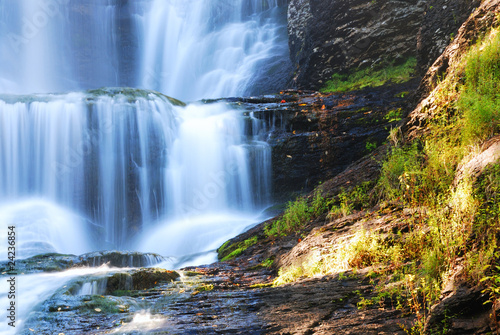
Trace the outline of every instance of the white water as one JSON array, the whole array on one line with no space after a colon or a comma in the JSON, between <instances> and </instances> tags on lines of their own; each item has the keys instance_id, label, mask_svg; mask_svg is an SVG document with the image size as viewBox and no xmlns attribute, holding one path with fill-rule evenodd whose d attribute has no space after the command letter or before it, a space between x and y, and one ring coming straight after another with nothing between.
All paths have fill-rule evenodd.
<instances>
[{"instance_id":1,"label":"white water","mask_svg":"<svg viewBox=\"0 0 500 335\"><path fill-rule=\"evenodd\" d=\"M156 90L180 99L189 100L249 94L257 82L266 80L268 76L266 72L276 58L287 59L286 23L279 16L285 17L278 5L281 0L83 0L76 1L62 0L1 0L0 6L0 64L9 64L0 68L0 92L20 94L64 92L103 87L129 86Z\"/></svg>"},{"instance_id":2,"label":"white water","mask_svg":"<svg viewBox=\"0 0 500 335\"><path fill-rule=\"evenodd\" d=\"M236 218L240 215L248 216L269 202L270 165L253 166L250 155L259 163L270 162L270 148L263 142L256 141L253 134L246 135L244 120L240 113L227 108L224 104L194 105L175 107L163 96L151 92L130 90L123 93L105 93L34 96L15 102L0 100L0 201L5 202L24 201L18 204L8 205L0 214L4 219L4 225L17 225L20 243L32 242L33 249L29 255L36 254L37 241L41 252L81 253L85 251L113 248L122 249L133 246L137 238L144 239L139 232L159 226L176 225L176 220L183 220L185 229L191 234L178 233L162 237L175 241L176 249L166 249L163 241L148 244L142 250L169 256L212 250L213 242L232 236L250 223ZM193 233L185 218L224 213L229 211L236 213L231 220L233 228L207 217L205 227L213 227L212 242L185 243ZM39 229L46 229L47 233L39 234L39 241L23 232L36 226ZM25 203L25 199L34 196L43 199L38 203ZM51 232L61 232L65 244ZM57 211L54 203L69 209ZM250 173L254 168L260 173Z\"/></svg>"},{"instance_id":3,"label":"white water","mask_svg":"<svg viewBox=\"0 0 500 335\"><path fill-rule=\"evenodd\" d=\"M15 251L15 255L17 259L28 258L43 253L48 253L61 252L75 254L82 254L90 250L89 241L85 237L87 233L84 228L84 219L47 201L39 199L32 199L4 205L0 209L0 235L7 237L11 230L7 230L9 226L15 226L15 232L17 239ZM7 260L8 254L7 249L9 245L3 242L0 246L0 260Z\"/></svg>"},{"instance_id":4,"label":"white water","mask_svg":"<svg viewBox=\"0 0 500 335\"><path fill-rule=\"evenodd\" d=\"M281 0L14 0L0 0L0 95L0 142L0 234L5 237L7 226L16 225L17 259L48 252L80 254L92 250L134 248L177 258L176 266L215 261L214 249L226 240L257 222L259 211L269 203L271 159L269 147L258 135L262 125L223 104L190 104L185 108L173 106L164 96L147 91L67 93L108 86L128 86L157 90L180 99L191 100L250 94L257 84L265 87L275 58L287 58L284 20L279 20ZM19 276L18 320L21 324L31 310L65 282L88 272L74 272L60 274ZM0 286L0 306L7 306L5 281ZM82 287L82 293L96 293L99 289L97 282ZM0 259L7 259L5 243L0 245ZM0 331L8 333L6 322L1 322Z\"/></svg>"},{"instance_id":5,"label":"white water","mask_svg":"<svg viewBox=\"0 0 500 335\"><path fill-rule=\"evenodd\" d=\"M141 72L141 87L155 89L183 99L194 100L194 99L241 95L245 93L259 65L261 66L272 56L279 41L279 25L273 12L277 10L278 5L277 0L233 0L229 1L213 0L174 0L170 1L154 0L150 12L144 17L145 25Z\"/></svg>"},{"instance_id":6,"label":"white water","mask_svg":"<svg viewBox=\"0 0 500 335\"><path fill-rule=\"evenodd\" d=\"M116 333L125 334L129 332L142 332L147 333L152 332L156 330L160 331L166 328L168 324L168 319L157 315L153 316L150 312L141 312L135 314L131 322L127 324L124 324L111 333Z\"/></svg>"},{"instance_id":7,"label":"white water","mask_svg":"<svg viewBox=\"0 0 500 335\"><path fill-rule=\"evenodd\" d=\"M106 291L107 287L107 277L104 277L98 280L94 280L87 282L83 283L76 295L104 295ZM131 284L128 288L126 287L125 289L131 289Z\"/></svg>"}]
</instances>

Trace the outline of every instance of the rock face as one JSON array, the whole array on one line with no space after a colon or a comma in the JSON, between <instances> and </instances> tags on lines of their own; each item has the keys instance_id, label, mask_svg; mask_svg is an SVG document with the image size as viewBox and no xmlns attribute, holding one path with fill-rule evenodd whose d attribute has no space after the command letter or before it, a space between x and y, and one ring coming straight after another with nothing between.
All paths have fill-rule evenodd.
<instances>
[{"instance_id":1,"label":"rock face","mask_svg":"<svg viewBox=\"0 0 500 335\"><path fill-rule=\"evenodd\" d=\"M468 18L471 13L481 2L477 0L438 0L434 1L428 1L425 10L425 14L417 37L418 65L420 73L424 74L433 63L443 52L450 42L455 39L458 30L462 24Z\"/></svg>"},{"instance_id":2,"label":"rock face","mask_svg":"<svg viewBox=\"0 0 500 335\"><path fill-rule=\"evenodd\" d=\"M323 95L325 94L288 91L281 95L266 98L237 99L239 105L255 118L266 122L268 131L265 137L272 149L273 183L274 200L287 200L294 192L307 191L313 188L320 181L329 179L343 171L352 163L386 142L390 131L405 114L407 100L403 97L417 86L417 82L410 82L405 84L389 86L344 94Z\"/></svg>"},{"instance_id":3,"label":"rock face","mask_svg":"<svg viewBox=\"0 0 500 335\"><path fill-rule=\"evenodd\" d=\"M457 34L458 29L480 3L480 0L408 0L404 1L390 0L335 0L331 1L311 0L290 0L288 11L288 25L290 56L295 70L293 82L298 88L319 89L329 80L334 73L343 73L360 68L371 67L380 68L391 62L400 62L409 57L417 57L419 74L423 75Z\"/></svg>"},{"instance_id":4,"label":"rock face","mask_svg":"<svg viewBox=\"0 0 500 335\"><path fill-rule=\"evenodd\" d=\"M418 0L399 1L395 0L334 0L330 1L312 0L291 0L288 9L288 24L290 55L295 68L294 82L299 88L320 89L333 73L343 73L352 69L370 67L382 68L391 62L400 63L408 58L417 56L417 42L416 38L425 12L426 1Z\"/></svg>"},{"instance_id":5,"label":"rock face","mask_svg":"<svg viewBox=\"0 0 500 335\"><path fill-rule=\"evenodd\" d=\"M115 267L144 267L157 264L165 260L162 256L156 254L135 252L119 251L101 251L99 252L94 252L81 255L79 264L84 266L97 267L106 264Z\"/></svg>"}]
</instances>

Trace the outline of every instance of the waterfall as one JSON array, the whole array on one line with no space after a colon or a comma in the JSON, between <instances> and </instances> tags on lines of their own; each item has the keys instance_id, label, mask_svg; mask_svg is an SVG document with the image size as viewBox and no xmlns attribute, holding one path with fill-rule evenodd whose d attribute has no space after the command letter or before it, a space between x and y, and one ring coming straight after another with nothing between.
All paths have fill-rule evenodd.
<instances>
[{"instance_id":1,"label":"waterfall","mask_svg":"<svg viewBox=\"0 0 500 335\"><path fill-rule=\"evenodd\" d=\"M67 92L106 87L134 87L156 90L183 100L192 100L249 94L255 92L273 93L282 87L275 84L265 84L278 67L289 67L286 31L286 0L81 0L77 1L61 0L17 0L0 2L0 64L9 65L0 67L0 92L18 94Z\"/></svg>"},{"instance_id":2,"label":"waterfall","mask_svg":"<svg viewBox=\"0 0 500 335\"><path fill-rule=\"evenodd\" d=\"M121 249L129 247L138 232L155 226L157 222L231 211L249 214L269 202L265 191L269 186L269 165L254 166L251 160L261 165L270 155L269 147L262 142L256 141L253 133L245 134L245 123L241 114L220 103L210 104L193 104L183 107L172 105L166 96L150 91L123 89L110 89L63 95L33 95L25 97L0 97L0 201L4 202L36 200L34 205L27 206L32 213L30 217L46 216L36 231L61 231L67 241L81 240L94 240L94 249L116 248ZM25 256L42 252L57 252L86 251L81 248L49 247L50 237L39 237L26 246L26 250L36 249ZM61 220L44 213L55 211L50 202L74 212L73 219L59 227ZM27 231L34 227L33 220L20 220L18 215L8 221ZM88 231L89 238L84 239L78 234L82 230ZM259 171L256 175L249 172L252 167Z\"/></svg>"},{"instance_id":3,"label":"waterfall","mask_svg":"<svg viewBox=\"0 0 500 335\"><path fill-rule=\"evenodd\" d=\"M261 131L266 127L240 109L236 110L224 103L193 103L183 106L163 94L190 101L201 99L248 94L272 89L270 73L287 61L285 0L80 0L18 0L0 2L0 162L0 214L3 229L14 223L23 237L21 257L47 252L81 253L85 251L135 248L164 255L181 257L213 250L220 243L255 223L257 213L270 202L271 153ZM173 240L168 248L164 240Z\"/></svg>"},{"instance_id":4,"label":"waterfall","mask_svg":"<svg viewBox=\"0 0 500 335\"><path fill-rule=\"evenodd\" d=\"M244 111L223 102L213 103L192 102L186 105L165 95L188 101L231 96L272 93L284 87L290 66L287 44L286 0L0 0L0 234L6 238L9 228L15 231L16 260L46 253L82 254L91 251L132 249L167 256L165 267L214 262L216 258L213 251L226 240L259 222L261 210L270 204L271 152L263 134L267 126ZM18 292L17 327L21 328L38 302L48 299L58 287L83 276L100 272L96 269L80 269L62 273L28 275L18 274ZM79 294L103 294L102 281L92 280L82 284ZM0 260L8 258L8 243L1 243ZM0 298L2 306L8 306L10 298L5 293ZM0 333L12 331L5 321L0 327ZM8 289L4 280L2 293ZM6 320L5 308L0 317Z\"/></svg>"},{"instance_id":5,"label":"waterfall","mask_svg":"<svg viewBox=\"0 0 500 335\"><path fill-rule=\"evenodd\" d=\"M144 17L144 42L143 48L140 86L165 92L176 97L191 100L202 98L213 98L246 94L251 87L252 81L258 68L265 66L268 60L277 53L286 58L279 46L281 41L285 41L280 31L283 27L276 19L278 8L277 0L232 0L228 1L214 0L174 0L170 1L154 0L149 14Z\"/></svg>"}]
</instances>

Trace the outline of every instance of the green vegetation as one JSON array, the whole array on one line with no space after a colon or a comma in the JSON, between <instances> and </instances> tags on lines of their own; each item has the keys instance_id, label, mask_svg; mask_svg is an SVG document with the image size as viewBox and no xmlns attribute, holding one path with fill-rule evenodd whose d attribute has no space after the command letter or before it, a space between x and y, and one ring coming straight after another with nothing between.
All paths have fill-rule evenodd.
<instances>
[{"instance_id":1,"label":"green vegetation","mask_svg":"<svg viewBox=\"0 0 500 335\"><path fill-rule=\"evenodd\" d=\"M360 89L367 87L376 87L381 86L389 82L394 83L403 83L412 79L417 63L415 58L409 58L404 64L396 65L391 64L384 69L374 70L370 68L357 71L348 75L334 74L331 80L327 82L326 87L321 90L324 92L342 92Z\"/></svg>"},{"instance_id":2,"label":"green vegetation","mask_svg":"<svg viewBox=\"0 0 500 335\"><path fill-rule=\"evenodd\" d=\"M118 303L109 297L97 296L92 296L91 300L85 302L79 309L85 311L93 313L97 313L112 314L121 312L119 306L118 308Z\"/></svg>"},{"instance_id":3,"label":"green vegetation","mask_svg":"<svg viewBox=\"0 0 500 335\"><path fill-rule=\"evenodd\" d=\"M264 267L268 268L272 267L272 266L274 262L274 260L269 258L264 261L263 261L261 265Z\"/></svg>"},{"instance_id":4,"label":"green vegetation","mask_svg":"<svg viewBox=\"0 0 500 335\"><path fill-rule=\"evenodd\" d=\"M258 242L258 236L254 236L244 241L232 244L228 241L223 244L218 250L220 257L222 257L221 261L225 261L230 260L240 255L244 251Z\"/></svg>"},{"instance_id":5,"label":"green vegetation","mask_svg":"<svg viewBox=\"0 0 500 335\"><path fill-rule=\"evenodd\" d=\"M491 164L478 179L466 172L458 177L457 168L477 155L481 144L499 133L500 123L500 32L494 28L484 39L471 48L458 64L453 64L449 75L441 80L434 89L431 116L422 135L409 143L403 143L399 128L391 131L391 148L384 162L376 185L366 185L362 188L340 193L332 204L329 217L346 216L356 209L365 208L376 201L383 212L384 206L401 205L415 213L405 219L409 231L403 234L361 230L339 242L327 253L312 253L309 259L301 264L280 270L274 284L279 285L294 281L298 278L335 273L372 266L379 270L377 298L360 300L358 308L369 308L389 299L399 307L416 315L416 321L412 328L405 330L409 334L421 334L431 305L438 299L443 285L449 280L453 267L460 264L464 269L463 275L469 283L486 285L485 293L489 294L491 303L500 300L500 253L498 249L500 230L500 164ZM379 76L376 72L369 74L360 72L347 78L335 77L327 91L340 91L368 86L378 82L367 78ZM386 120L397 121L402 115L400 110L386 116ZM309 213L305 203L297 203L302 213ZM446 332L446 320L437 331ZM301 226L300 222L294 222L292 226Z\"/></svg>"},{"instance_id":6,"label":"green vegetation","mask_svg":"<svg viewBox=\"0 0 500 335\"><path fill-rule=\"evenodd\" d=\"M367 152L371 152L377 148L377 143L375 142L367 141L365 147Z\"/></svg>"},{"instance_id":7,"label":"green vegetation","mask_svg":"<svg viewBox=\"0 0 500 335\"><path fill-rule=\"evenodd\" d=\"M195 290L195 291L202 292L207 291L211 291L215 288L214 287L212 284L205 284L205 283L201 285L196 287Z\"/></svg>"},{"instance_id":8,"label":"green vegetation","mask_svg":"<svg viewBox=\"0 0 500 335\"><path fill-rule=\"evenodd\" d=\"M318 188L309 205L306 198L301 197L294 201L290 201L282 217L266 227L265 232L267 236L285 236L291 233L297 232L304 228L307 223L327 211L330 205L330 201L322 196L321 192L321 188Z\"/></svg>"},{"instance_id":9,"label":"green vegetation","mask_svg":"<svg viewBox=\"0 0 500 335\"><path fill-rule=\"evenodd\" d=\"M294 266L284 269L280 269L278 276L274 282L274 285L280 285L295 281L301 277L310 277L318 275L323 275L342 272L352 268L361 268L385 261L393 256L388 250L383 241L378 234L364 231L359 231L352 237L340 243L329 254L323 255L316 254L300 265Z\"/></svg>"},{"instance_id":10,"label":"green vegetation","mask_svg":"<svg viewBox=\"0 0 500 335\"><path fill-rule=\"evenodd\" d=\"M465 140L469 142L480 141L492 136L499 131L500 115L500 96L498 87L500 82L500 37L498 32L494 32L491 37L481 44L474 47L468 55L466 60L467 64L465 70L466 84L461 87L459 106L464 113L464 120L465 126L463 134Z\"/></svg>"},{"instance_id":11,"label":"green vegetation","mask_svg":"<svg viewBox=\"0 0 500 335\"><path fill-rule=\"evenodd\" d=\"M344 217L353 213L354 210L362 210L370 207L371 203L371 197L370 192L373 187L374 183L372 182L365 182L358 185L353 188L348 192L344 190L340 192L335 200L332 205L329 213L327 218L333 219L339 217Z\"/></svg>"},{"instance_id":12,"label":"green vegetation","mask_svg":"<svg viewBox=\"0 0 500 335\"><path fill-rule=\"evenodd\" d=\"M378 180L342 190L332 198L325 198L320 186L310 199L302 197L288 204L283 216L266 226L265 235L272 238L302 232L311 221L327 213L326 218L332 220L347 216L356 211L372 209L363 214L368 221L393 212L404 228L404 232L393 230L352 230L350 235L345 234L333 244L330 250L311 250L308 258L300 264L281 269L272 285L280 285L295 281L299 278L339 273L339 280L344 280L346 271L372 267L367 277L376 287L376 295L369 298L359 297L358 308L368 308L389 303L416 317L414 325L405 331L409 334L422 334L430 307L438 300L443 287L457 266L463 267L462 278L472 284L483 284L490 303L500 301L500 253L498 249L500 234L500 163L491 164L477 177L460 168L478 154L483 143L500 132L500 32L494 29L456 63L450 64L449 73L434 86L432 103L423 106L422 113L430 116L420 137L405 141L400 128L392 129L389 136L390 148L382 164ZM388 81L408 80L415 66L414 59L403 65L384 72L364 70L347 77L336 76L328 89L333 91L355 89ZM234 257L258 241L255 237L242 242L221 247L226 259ZM384 118L387 122L399 122L403 115L403 109L391 110ZM446 333L449 316L445 318L437 332ZM366 150L373 150L376 144L367 141ZM271 266L274 262L270 258L259 266Z\"/></svg>"},{"instance_id":13,"label":"green vegetation","mask_svg":"<svg viewBox=\"0 0 500 335\"><path fill-rule=\"evenodd\" d=\"M399 109L391 110L384 116L384 120L385 120L391 123L394 122L398 122L402 120L403 112L402 108L397 108Z\"/></svg>"}]
</instances>

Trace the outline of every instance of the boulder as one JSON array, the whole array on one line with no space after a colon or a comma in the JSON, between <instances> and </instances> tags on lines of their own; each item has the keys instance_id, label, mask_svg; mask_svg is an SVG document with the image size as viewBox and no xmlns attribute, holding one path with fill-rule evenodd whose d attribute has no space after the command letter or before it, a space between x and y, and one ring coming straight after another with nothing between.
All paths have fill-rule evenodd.
<instances>
[{"instance_id":1,"label":"boulder","mask_svg":"<svg viewBox=\"0 0 500 335\"><path fill-rule=\"evenodd\" d=\"M157 264L165 260L163 257L157 254L149 253L132 252L122 251L101 251L99 252L94 252L85 254L80 256L80 264L85 266L96 267L106 264L113 267L143 267Z\"/></svg>"}]
</instances>

